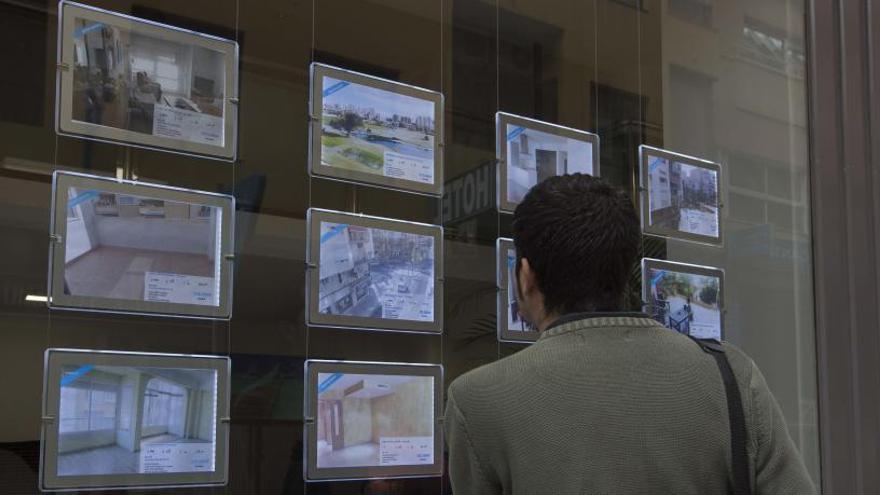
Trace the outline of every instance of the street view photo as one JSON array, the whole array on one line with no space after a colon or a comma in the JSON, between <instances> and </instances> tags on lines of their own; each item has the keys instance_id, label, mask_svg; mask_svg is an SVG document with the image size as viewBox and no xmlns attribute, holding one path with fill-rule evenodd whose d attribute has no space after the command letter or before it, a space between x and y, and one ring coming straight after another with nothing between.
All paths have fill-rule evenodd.
<instances>
[{"instance_id":1,"label":"street view photo","mask_svg":"<svg viewBox=\"0 0 880 495\"><path fill-rule=\"evenodd\" d=\"M321 221L320 249L319 313L330 315L341 315L365 318L434 322L434 310L435 252L434 237L410 233Z\"/></svg>"},{"instance_id":2,"label":"street view photo","mask_svg":"<svg viewBox=\"0 0 880 495\"><path fill-rule=\"evenodd\" d=\"M435 442L434 399L434 377L428 376L334 373L318 373L317 446L317 468L368 467L430 465L434 463Z\"/></svg>"},{"instance_id":3,"label":"street view photo","mask_svg":"<svg viewBox=\"0 0 880 495\"><path fill-rule=\"evenodd\" d=\"M716 171L656 156L649 156L648 162L649 172L648 192L650 205L648 226L674 231L715 238L719 238L719 214L718 175Z\"/></svg>"},{"instance_id":4,"label":"street view photo","mask_svg":"<svg viewBox=\"0 0 880 495\"><path fill-rule=\"evenodd\" d=\"M594 170L592 143L507 123L505 131L507 151L506 173L507 177L507 201L515 204L521 202L530 188L550 177L560 175L578 173L593 174Z\"/></svg>"},{"instance_id":5,"label":"street view photo","mask_svg":"<svg viewBox=\"0 0 880 495\"><path fill-rule=\"evenodd\" d=\"M434 102L365 85L324 76L322 80L321 161L323 165L391 178L430 184L435 183L435 106Z\"/></svg>"},{"instance_id":6,"label":"street view photo","mask_svg":"<svg viewBox=\"0 0 880 495\"><path fill-rule=\"evenodd\" d=\"M84 363L62 368L58 422L57 476L69 476L160 473L211 472L215 470L216 370L195 369L107 366Z\"/></svg>"},{"instance_id":7,"label":"street view photo","mask_svg":"<svg viewBox=\"0 0 880 495\"><path fill-rule=\"evenodd\" d=\"M65 246L64 293L77 296L213 306L219 306L220 242L222 209L217 207L98 190L69 187L67 191L67 205Z\"/></svg>"},{"instance_id":8,"label":"street view photo","mask_svg":"<svg viewBox=\"0 0 880 495\"><path fill-rule=\"evenodd\" d=\"M720 281L719 277L655 268L651 267L644 275L648 283L647 300L651 316L665 326L680 333L703 339L721 339L721 313L719 303Z\"/></svg>"},{"instance_id":9,"label":"street view photo","mask_svg":"<svg viewBox=\"0 0 880 495\"><path fill-rule=\"evenodd\" d=\"M144 134L209 145L224 146L225 71L225 54L201 46L173 41L144 33L140 23L122 19L115 25L83 18L75 18L72 44L73 62L72 116L73 120Z\"/></svg>"}]
</instances>

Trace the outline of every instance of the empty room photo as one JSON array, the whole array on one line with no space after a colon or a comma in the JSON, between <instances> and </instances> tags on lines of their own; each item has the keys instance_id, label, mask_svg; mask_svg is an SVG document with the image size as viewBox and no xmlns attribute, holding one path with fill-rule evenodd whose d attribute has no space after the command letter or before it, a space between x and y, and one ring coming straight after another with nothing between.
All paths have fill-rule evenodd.
<instances>
[{"instance_id":1,"label":"empty room photo","mask_svg":"<svg viewBox=\"0 0 880 495\"><path fill-rule=\"evenodd\" d=\"M515 204L521 202L528 190L533 186L552 176L576 173L594 174L592 143L511 124L507 124L505 131L507 151L507 201Z\"/></svg>"},{"instance_id":2,"label":"empty room photo","mask_svg":"<svg viewBox=\"0 0 880 495\"><path fill-rule=\"evenodd\" d=\"M77 296L217 306L219 302L219 291L216 286L220 268L218 257L221 209L216 207L69 187L67 201L64 293Z\"/></svg>"},{"instance_id":3,"label":"empty room photo","mask_svg":"<svg viewBox=\"0 0 880 495\"><path fill-rule=\"evenodd\" d=\"M74 19L73 46L73 71L72 116L73 120L150 135L169 137L191 142L223 146L225 101L225 54L193 44L163 38L147 33L143 23L124 20L111 24L87 18L93 14L84 9L82 16Z\"/></svg>"},{"instance_id":4,"label":"empty room photo","mask_svg":"<svg viewBox=\"0 0 880 495\"><path fill-rule=\"evenodd\" d=\"M434 464L434 378L428 376L328 373L318 373L317 446L317 468L429 465Z\"/></svg>"},{"instance_id":5,"label":"empty room photo","mask_svg":"<svg viewBox=\"0 0 880 495\"><path fill-rule=\"evenodd\" d=\"M321 221L320 257L319 312L325 314L416 321L434 321L435 246L433 237L410 233Z\"/></svg>"},{"instance_id":6,"label":"empty room photo","mask_svg":"<svg viewBox=\"0 0 880 495\"><path fill-rule=\"evenodd\" d=\"M195 472L214 471L215 456L216 372L211 370L83 365L62 367L58 427L57 476Z\"/></svg>"},{"instance_id":7,"label":"empty room photo","mask_svg":"<svg viewBox=\"0 0 880 495\"><path fill-rule=\"evenodd\" d=\"M669 328L684 334L703 339L721 339L720 282L719 277L655 268L651 267L644 273L648 281L648 300L652 317Z\"/></svg>"}]
</instances>

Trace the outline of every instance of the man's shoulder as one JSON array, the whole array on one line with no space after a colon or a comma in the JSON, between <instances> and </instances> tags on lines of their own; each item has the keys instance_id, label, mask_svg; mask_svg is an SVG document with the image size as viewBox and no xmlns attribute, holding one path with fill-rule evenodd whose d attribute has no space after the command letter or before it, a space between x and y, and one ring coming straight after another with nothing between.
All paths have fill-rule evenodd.
<instances>
[{"instance_id":1,"label":"man's shoulder","mask_svg":"<svg viewBox=\"0 0 880 495\"><path fill-rule=\"evenodd\" d=\"M756 366L753 360L742 350L733 344L725 341L722 345L732 369L741 387L745 387L749 386L752 379L753 371Z\"/></svg>"},{"instance_id":2,"label":"man's shoulder","mask_svg":"<svg viewBox=\"0 0 880 495\"><path fill-rule=\"evenodd\" d=\"M507 384L520 383L518 377L526 372L528 356L531 352L529 347L514 354L490 363L485 364L469 371L456 378L449 386L448 391L449 398L454 400L460 406L478 400L483 400L504 392Z\"/></svg>"}]
</instances>

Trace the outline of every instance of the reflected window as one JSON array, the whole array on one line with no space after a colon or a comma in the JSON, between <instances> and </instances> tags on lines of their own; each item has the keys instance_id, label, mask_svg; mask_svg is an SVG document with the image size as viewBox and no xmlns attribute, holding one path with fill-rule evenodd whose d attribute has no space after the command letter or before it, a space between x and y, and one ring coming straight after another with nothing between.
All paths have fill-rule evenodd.
<instances>
[{"instance_id":1,"label":"reflected window","mask_svg":"<svg viewBox=\"0 0 880 495\"><path fill-rule=\"evenodd\" d=\"M669 0L669 9L670 13L680 19L706 27L711 27L713 24L713 8L714 0Z\"/></svg>"},{"instance_id":2,"label":"reflected window","mask_svg":"<svg viewBox=\"0 0 880 495\"><path fill-rule=\"evenodd\" d=\"M116 419L117 389L116 385L111 383L104 383L94 377L89 376L75 377L76 372L64 373L63 382L72 378L72 382L61 387L60 402L61 417L59 421L59 433L111 430L115 428Z\"/></svg>"},{"instance_id":3,"label":"reflected window","mask_svg":"<svg viewBox=\"0 0 880 495\"><path fill-rule=\"evenodd\" d=\"M803 77L805 68L805 51L802 43L793 41L754 21L746 18L743 28L740 56L750 61L790 74Z\"/></svg>"},{"instance_id":4,"label":"reflected window","mask_svg":"<svg viewBox=\"0 0 880 495\"><path fill-rule=\"evenodd\" d=\"M186 390L180 386L159 378L153 378L148 382L144 399L143 427L161 427L156 433L175 432L181 435L186 415Z\"/></svg>"}]
</instances>

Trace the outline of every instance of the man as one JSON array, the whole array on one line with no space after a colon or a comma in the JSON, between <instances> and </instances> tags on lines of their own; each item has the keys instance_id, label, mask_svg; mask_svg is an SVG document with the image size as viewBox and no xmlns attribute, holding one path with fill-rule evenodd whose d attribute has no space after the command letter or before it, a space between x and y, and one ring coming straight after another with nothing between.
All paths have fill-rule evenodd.
<instances>
[{"instance_id":1,"label":"man","mask_svg":"<svg viewBox=\"0 0 880 495\"><path fill-rule=\"evenodd\" d=\"M643 314L620 312L629 276L636 263L640 241L639 221L629 198L598 179L578 174L548 179L531 189L514 213L513 235L518 257L517 272L519 313L542 332L537 343L511 356L461 376L449 386L446 419L450 478L454 494L651 495L727 495L733 485L730 423L725 390L716 360L688 337L665 328ZM782 414L755 364L735 347L723 345L738 383L745 420L748 473L754 495L809 495L815 491L785 424Z\"/></svg>"}]
</instances>

